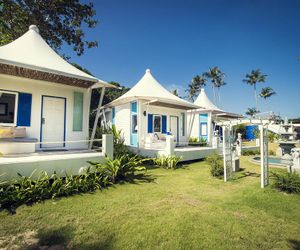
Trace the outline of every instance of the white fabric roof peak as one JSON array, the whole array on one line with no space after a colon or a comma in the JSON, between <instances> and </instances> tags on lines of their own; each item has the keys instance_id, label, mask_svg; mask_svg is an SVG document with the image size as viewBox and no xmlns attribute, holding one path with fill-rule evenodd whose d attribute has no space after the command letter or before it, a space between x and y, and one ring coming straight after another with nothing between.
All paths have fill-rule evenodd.
<instances>
[{"instance_id":1,"label":"white fabric roof peak","mask_svg":"<svg viewBox=\"0 0 300 250\"><path fill-rule=\"evenodd\" d=\"M55 52L46 42L39 33L39 28L35 25L30 25L29 30L23 35L12 42L6 45L0 47L0 63L17 66L49 73L56 74L79 79L93 82L105 85L105 82L94 77L78 69L66 61Z\"/></svg>"},{"instance_id":2,"label":"white fabric roof peak","mask_svg":"<svg viewBox=\"0 0 300 250\"><path fill-rule=\"evenodd\" d=\"M172 104L192 109L196 108L200 108L200 107L180 98L176 96L171 93L165 88L155 79L151 73L150 69L147 69L143 77L126 93L112 102L111 105L115 105L119 103L140 99L151 100L157 100L157 102L160 102Z\"/></svg>"},{"instance_id":3,"label":"white fabric roof peak","mask_svg":"<svg viewBox=\"0 0 300 250\"><path fill-rule=\"evenodd\" d=\"M213 110L220 111L222 110L217 107L217 106L213 104L206 94L204 88L201 88L200 93L196 100L195 100L194 104L202 107L208 110Z\"/></svg>"}]
</instances>

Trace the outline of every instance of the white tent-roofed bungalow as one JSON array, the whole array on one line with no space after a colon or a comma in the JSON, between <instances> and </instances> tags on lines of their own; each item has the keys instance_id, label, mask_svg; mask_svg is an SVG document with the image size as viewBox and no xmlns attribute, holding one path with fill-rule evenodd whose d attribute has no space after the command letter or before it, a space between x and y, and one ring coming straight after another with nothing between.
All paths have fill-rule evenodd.
<instances>
[{"instance_id":1,"label":"white tent-roofed bungalow","mask_svg":"<svg viewBox=\"0 0 300 250\"><path fill-rule=\"evenodd\" d=\"M173 135L176 143L186 145L188 141L187 128L186 111L192 109L196 109L200 107L188 102L172 94L159 83L152 75L149 69L147 69L145 74L133 88L123 95L110 103L106 106L112 108L111 117L111 123L115 125L118 130L122 130L125 139L125 143L130 146L140 148L165 148L165 136L169 134Z\"/></svg>"},{"instance_id":2,"label":"white tent-roofed bungalow","mask_svg":"<svg viewBox=\"0 0 300 250\"><path fill-rule=\"evenodd\" d=\"M200 140L207 140L208 145L212 146L212 138L215 131L218 130L218 132L222 133L221 129L214 124L220 120L224 121L243 117L242 115L234 113L226 112L219 108L214 104L211 101L206 94L204 88L202 88L199 95L195 101L194 104L201 107L201 108L194 110L188 110L188 127L190 131L190 136L196 138Z\"/></svg>"},{"instance_id":3,"label":"white tent-roofed bungalow","mask_svg":"<svg viewBox=\"0 0 300 250\"><path fill-rule=\"evenodd\" d=\"M93 88L103 88L99 103L100 107L105 89L111 85L78 69L59 56L46 42L39 33L37 26L31 25L26 33L11 43L0 47L0 152L5 156L1 158L0 164L14 164L15 159L23 164L26 160L20 160L21 155L27 154L26 161L31 161L36 155L51 150L51 152L88 149L89 131L89 117L91 93ZM39 158L34 160L39 166L43 160ZM86 158L82 161L86 166ZM70 160L66 165L74 163ZM29 153L36 154L31 157ZM62 158L62 154L56 158ZM77 153L77 158L81 155ZM2 170L0 167L0 175Z\"/></svg>"}]
</instances>

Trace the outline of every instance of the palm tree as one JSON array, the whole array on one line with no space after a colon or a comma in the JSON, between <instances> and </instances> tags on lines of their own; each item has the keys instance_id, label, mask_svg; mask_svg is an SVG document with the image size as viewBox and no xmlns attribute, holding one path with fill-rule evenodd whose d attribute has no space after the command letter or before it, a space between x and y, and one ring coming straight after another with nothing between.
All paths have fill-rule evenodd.
<instances>
[{"instance_id":1,"label":"palm tree","mask_svg":"<svg viewBox=\"0 0 300 250\"><path fill-rule=\"evenodd\" d=\"M207 85L206 84L207 79L202 75L197 75L190 81L192 82L188 85L188 89L186 91L189 95L189 99L193 101L196 96L198 96L199 93L201 89L202 88Z\"/></svg>"},{"instance_id":2,"label":"palm tree","mask_svg":"<svg viewBox=\"0 0 300 250\"><path fill-rule=\"evenodd\" d=\"M254 87L254 93L256 109L258 109L258 103L257 98L256 87L257 83L264 83L266 80L267 75L262 74L261 69L251 70L250 74L246 74L246 78L242 81Z\"/></svg>"},{"instance_id":3,"label":"palm tree","mask_svg":"<svg viewBox=\"0 0 300 250\"><path fill-rule=\"evenodd\" d=\"M262 88L260 93L259 96L265 100L276 94L276 92L270 87L264 87L266 88Z\"/></svg>"},{"instance_id":4,"label":"palm tree","mask_svg":"<svg viewBox=\"0 0 300 250\"><path fill-rule=\"evenodd\" d=\"M176 96L179 97L178 89L175 89L171 90L171 93Z\"/></svg>"},{"instance_id":5,"label":"palm tree","mask_svg":"<svg viewBox=\"0 0 300 250\"><path fill-rule=\"evenodd\" d=\"M260 112L256 107L252 107L254 108L248 108L247 112L246 110L246 115L250 116L252 118L257 114Z\"/></svg>"},{"instance_id":6,"label":"palm tree","mask_svg":"<svg viewBox=\"0 0 300 250\"><path fill-rule=\"evenodd\" d=\"M276 92L270 87L264 87L266 88L262 88L260 94L259 93L260 97L261 97L265 99L266 99L276 94Z\"/></svg>"},{"instance_id":7,"label":"palm tree","mask_svg":"<svg viewBox=\"0 0 300 250\"><path fill-rule=\"evenodd\" d=\"M214 101L216 104L216 97L215 88L219 89L218 90L218 98L220 103L220 87L224 86L226 83L224 82L225 74L216 66L212 68L209 68L209 71L204 73L203 75L206 77L211 79L212 87L213 89Z\"/></svg>"}]
</instances>

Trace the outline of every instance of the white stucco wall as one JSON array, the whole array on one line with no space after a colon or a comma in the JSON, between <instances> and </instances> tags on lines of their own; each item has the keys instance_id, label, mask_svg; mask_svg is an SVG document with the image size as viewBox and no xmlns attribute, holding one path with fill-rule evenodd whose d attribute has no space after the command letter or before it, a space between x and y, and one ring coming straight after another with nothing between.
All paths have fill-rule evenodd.
<instances>
[{"instance_id":1,"label":"white stucco wall","mask_svg":"<svg viewBox=\"0 0 300 250\"><path fill-rule=\"evenodd\" d=\"M120 105L115 107L115 125L117 130L121 130L122 132L122 134L125 140L125 144L128 145L130 145L130 103L125 103L127 104Z\"/></svg>"},{"instance_id":2,"label":"white stucco wall","mask_svg":"<svg viewBox=\"0 0 300 250\"><path fill-rule=\"evenodd\" d=\"M89 135L89 131L88 127L89 119L90 94L90 90L88 89L70 86L54 83L18 77L5 75L0 74L0 89L10 91L23 92L32 94L31 126L26 128L26 132L28 137L36 138L40 141L41 117L41 107L42 95L54 96L58 97L62 97L66 98L66 141L80 140L84 140L88 139ZM83 107L83 127L82 131L73 131L73 103L74 91L78 92L82 92L84 96ZM65 148L83 148L87 147L87 143L67 143Z\"/></svg>"}]
</instances>

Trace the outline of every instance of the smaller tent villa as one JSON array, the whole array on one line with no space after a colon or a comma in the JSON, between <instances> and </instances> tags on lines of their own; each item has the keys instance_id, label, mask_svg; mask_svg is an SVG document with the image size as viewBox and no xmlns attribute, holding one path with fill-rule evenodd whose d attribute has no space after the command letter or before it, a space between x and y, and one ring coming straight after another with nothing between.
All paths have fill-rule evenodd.
<instances>
[{"instance_id":1,"label":"smaller tent villa","mask_svg":"<svg viewBox=\"0 0 300 250\"><path fill-rule=\"evenodd\" d=\"M49 160L63 160L63 153L55 156L41 153L49 150L62 152L77 149L88 149L89 129L89 117L91 92L93 88L102 88L103 94L105 87L111 86L105 82L85 73L67 62L56 53L43 39L39 33L37 26L31 25L26 33L14 41L0 48L0 152L3 156L0 160L0 176L9 164L13 164L7 168L17 167L18 163L24 166L27 161L30 166L37 166L44 161L50 166ZM89 154L85 154L85 158L77 152L75 156L68 153L68 157L82 157L85 166ZM74 161L69 160L64 162L65 166L74 164L78 159ZM92 152L90 156L99 156L99 153ZM53 166L59 166L57 161ZM28 171L33 168L28 167ZM24 172L19 169L20 173Z\"/></svg>"},{"instance_id":2,"label":"smaller tent villa","mask_svg":"<svg viewBox=\"0 0 300 250\"><path fill-rule=\"evenodd\" d=\"M237 114L224 111L219 108L213 104L206 94L204 88L202 88L199 95L195 101L194 104L201 107L201 108L190 110L188 112L188 121L190 132L190 136L196 138L200 140L205 140L209 146L212 146L212 140L214 133L218 133L222 136L222 129L214 124L219 121L224 121L232 119L236 119L244 116Z\"/></svg>"},{"instance_id":3,"label":"smaller tent villa","mask_svg":"<svg viewBox=\"0 0 300 250\"><path fill-rule=\"evenodd\" d=\"M200 107L182 99L172 94L159 83L152 75L149 69L147 69L145 74L133 88L123 95L110 103L106 106L111 108L111 123L115 125L118 130L122 130L126 145L136 148L161 149L165 147L166 141L166 135L172 135L176 144L179 145L188 145L187 122L187 110L196 109Z\"/></svg>"}]
</instances>

